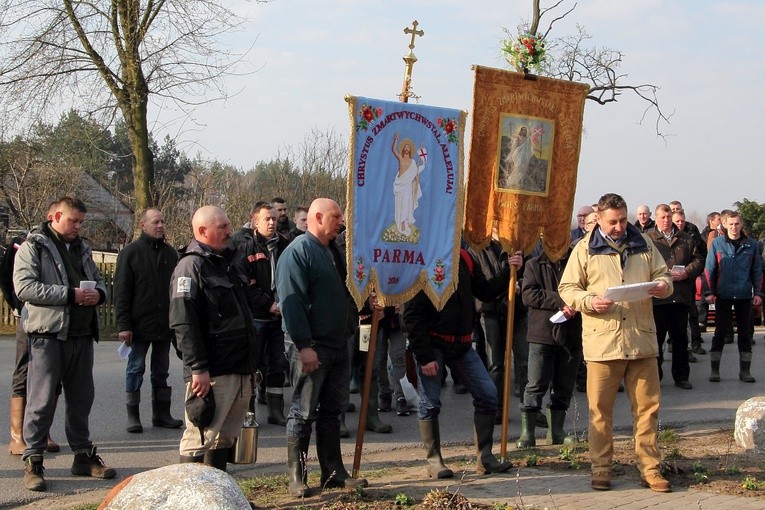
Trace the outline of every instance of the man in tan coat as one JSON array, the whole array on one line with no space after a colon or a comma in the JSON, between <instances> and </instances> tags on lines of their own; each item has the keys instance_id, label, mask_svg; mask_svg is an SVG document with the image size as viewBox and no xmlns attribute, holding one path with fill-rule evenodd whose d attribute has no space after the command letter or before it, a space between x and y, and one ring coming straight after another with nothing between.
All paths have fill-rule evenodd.
<instances>
[{"instance_id":1,"label":"man in tan coat","mask_svg":"<svg viewBox=\"0 0 765 510\"><path fill-rule=\"evenodd\" d=\"M672 281L663 258L652 242L627 221L627 204L618 194L606 194L598 201L598 225L575 246L561 278L559 292L565 304L582 313L583 329L583 352L587 365L587 392L589 407L589 445L592 468L591 486L597 490L610 490L613 437L612 431L614 402L621 381L625 380L625 390L631 403L637 465L644 484L659 492L671 491L669 482L661 476L659 468L661 458L657 445L658 414L660 406L660 388L657 362L658 349L651 297L665 298L673 293ZM603 296L609 287L645 282L656 282L643 299L616 302Z\"/></svg>"}]
</instances>

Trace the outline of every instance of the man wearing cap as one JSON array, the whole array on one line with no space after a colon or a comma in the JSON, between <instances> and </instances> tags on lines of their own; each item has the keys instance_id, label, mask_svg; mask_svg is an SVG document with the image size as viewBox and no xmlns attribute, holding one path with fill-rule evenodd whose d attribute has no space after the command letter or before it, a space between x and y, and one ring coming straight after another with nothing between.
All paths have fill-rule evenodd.
<instances>
[{"instance_id":1,"label":"man wearing cap","mask_svg":"<svg viewBox=\"0 0 765 510\"><path fill-rule=\"evenodd\" d=\"M181 254L170 283L170 327L174 330L177 347L182 354L187 401L195 395L203 398L212 392L215 403L215 413L208 427L200 431L199 422L189 409L186 413L186 427L180 443L180 462L203 463L225 471L229 449L240 432L252 393L251 377L256 367L260 343L253 326L247 295L247 279L234 263L234 251L228 247L231 231L231 225L224 211L214 206L204 206L196 211L192 220L194 238Z\"/></svg>"}]
</instances>

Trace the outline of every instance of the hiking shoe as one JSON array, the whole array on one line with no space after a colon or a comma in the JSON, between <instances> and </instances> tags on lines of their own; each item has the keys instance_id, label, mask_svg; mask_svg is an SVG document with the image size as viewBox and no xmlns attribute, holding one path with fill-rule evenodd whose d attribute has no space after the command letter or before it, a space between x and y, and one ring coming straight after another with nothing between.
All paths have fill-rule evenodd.
<instances>
[{"instance_id":1,"label":"hiking shoe","mask_svg":"<svg viewBox=\"0 0 765 510\"><path fill-rule=\"evenodd\" d=\"M43 475L44 471L42 455L32 455L26 459L24 470L24 485L26 489L33 491L46 491L46 484Z\"/></svg>"},{"instance_id":2,"label":"hiking shoe","mask_svg":"<svg viewBox=\"0 0 765 510\"><path fill-rule=\"evenodd\" d=\"M86 476L90 476L95 478L110 479L115 477L116 472L113 468L107 467L99 455L96 454L96 447L93 446L90 452L79 452L75 454L74 460L71 469L72 475Z\"/></svg>"},{"instance_id":3,"label":"hiking shoe","mask_svg":"<svg viewBox=\"0 0 765 510\"><path fill-rule=\"evenodd\" d=\"M409 416L411 411L408 403L405 398L399 398L396 402L396 412L398 416Z\"/></svg>"},{"instance_id":4,"label":"hiking shoe","mask_svg":"<svg viewBox=\"0 0 765 510\"><path fill-rule=\"evenodd\" d=\"M665 478L658 474L651 474L644 476L641 480L642 486L648 487L652 490L656 492L671 492L671 485Z\"/></svg>"},{"instance_id":5,"label":"hiking shoe","mask_svg":"<svg viewBox=\"0 0 765 510\"><path fill-rule=\"evenodd\" d=\"M606 470L600 470L592 473L591 478L591 487L595 490L601 490L603 491L611 489L611 475L610 471Z\"/></svg>"}]
</instances>

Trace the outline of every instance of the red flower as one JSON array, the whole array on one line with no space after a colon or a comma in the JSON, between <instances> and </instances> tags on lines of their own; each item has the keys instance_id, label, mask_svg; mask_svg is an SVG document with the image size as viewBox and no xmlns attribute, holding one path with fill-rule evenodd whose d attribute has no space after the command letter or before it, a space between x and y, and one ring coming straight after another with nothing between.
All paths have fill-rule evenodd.
<instances>
[{"instance_id":1,"label":"red flower","mask_svg":"<svg viewBox=\"0 0 765 510\"><path fill-rule=\"evenodd\" d=\"M451 134L453 132L454 128L454 123L450 121L448 122L447 122L444 128L444 130L447 134Z\"/></svg>"},{"instance_id":2,"label":"red flower","mask_svg":"<svg viewBox=\"0 0 765 510\"><path fill-rule=\"evenodd\" d=\"M374 116L372 109L368 107L363 112L363 116L365 120L369 122L369 121L373 120Z\"/></svg>"}]
</instances>

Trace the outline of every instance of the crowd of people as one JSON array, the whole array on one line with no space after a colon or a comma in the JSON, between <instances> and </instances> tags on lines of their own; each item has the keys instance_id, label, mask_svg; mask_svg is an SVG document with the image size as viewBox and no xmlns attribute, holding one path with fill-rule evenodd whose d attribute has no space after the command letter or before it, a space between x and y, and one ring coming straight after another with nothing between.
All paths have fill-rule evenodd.
<instances>
[{"instance_id":1,"label":"crowd of people","mask_svg":"<svg viewBox=\"0 0 765 510\"><path fill-rule=\"evenodd\" d=\"M360 312L346 290L345 219L338 203L325 197L296 208L291 220L283 198L254 203L247 223L235 232L225 211L215 206L200 207L192 217L192 240L178 252L166 243L163 212L150 208L139 217L141 235L118 254L114 286L114 299L119 339L128 353L125 377L127 432L144 432L139 410L146 360L149 355L153 427L184 428L179 447L179 461L205 464L223 470L246 413L258 402L266 407L268 424L285 427L290 494L299 497L310 495L306 458L314 426L321 487L363 487L367 480L352 478L343 465L340 439L349 435L344 419L365 363L358 351L359 325L377 314L381 317L366 430L388 434L393 428L378 413L416 414L430 478L453 477L441 454L440 426L441 394L448 372L455 392L472 394L477 473L506 472L511 463L500 461L492 453L494 429L510 399L503 393L507 315L512 302L512 390L520 400L521 431L517 448L536 446L536 427L546 427L548 445L574 442L565 432L565 417L574 391L587 392L592 489L610 490L613 408L617 392L624 390L632 405L636 460L644 485L662 493L672 489L658 469L661 459L656 443L664 356L671 357L670 370L675 387L690 391L690 363L706 353L701 338L709 305L715 305L715 331L710 350L710 381L719 383L722 350L733 339L732 322L736 320L741 381L751 382L753 308L759 311L763 297L762 247L749 237L737 211L712 212L703 231L686 220L681 202L637 207L635 223L629 222L627 205L618 194L605 194L596 204L579 207L568 252L554 261L538 247L530 254L504 252L495 233L485 250L460 249L458 287L440 312L422 291L404 305L379 308L372 298ZM106 288L87 244L79 235L87 210L81 200L64 197L52 203L45 220L25 238L14 238L0 264L0 286L18 317L16 367L14 371L9 452L22 457L26 489L45 491L43 453L60 449L49 433L60 395L66 401L66 437L74 455L72 474L104 478L115 477L90 440L88 422L93 400L93 342L99 338L97 308L106 298ZM170 352L181 357L186 388L184 420L171 416ZM609 288L643 283L644 295L611 299ZM403 385L414 383L420 400L415 410L407 400ZM519 283L511 296L507 288L512 267ZM285 402L285 387L292 387L292 400Z\"/></svg>"}]
</instances>

